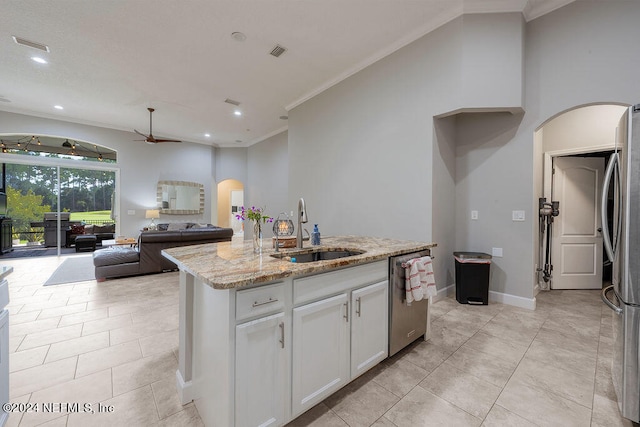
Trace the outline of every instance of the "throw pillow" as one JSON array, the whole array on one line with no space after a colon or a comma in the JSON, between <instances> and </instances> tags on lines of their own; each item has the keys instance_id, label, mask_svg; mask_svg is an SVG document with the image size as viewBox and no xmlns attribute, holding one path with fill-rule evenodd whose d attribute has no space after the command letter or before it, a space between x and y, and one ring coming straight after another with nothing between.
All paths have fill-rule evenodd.
<instances>
[{"instance_id":1,"label":"throw pillow","mask_svg":"<svg viewBox=\"0 0 640 427\"><path fill-rule=\"evenodd\" d=\"M86 224L88 225L84 225L84 233L87 234L93 234L94 230L94 225L92 224Z\"/></svg>"},{"instance_id":2,"label":"throw pillow","mask_svg":"<svg viewBox=\"0 0 640 427\"><path fill-rule=\"evenodd\" d=\"M185 223L169 223L167 230L168 231L177 231L182 230L187 228L187 224Z\"/></svg>"},{"instance_id":3,"label":"throw pillow","mask_svg":"<svg viewBox=\"0 0 640 427\"><path fill-rule=\"evenodd\" d=\"M71 234L75 234L77 235L84 234L85 232L85 227L82 225L71 225Z\"/></svg>"}]
</instances>

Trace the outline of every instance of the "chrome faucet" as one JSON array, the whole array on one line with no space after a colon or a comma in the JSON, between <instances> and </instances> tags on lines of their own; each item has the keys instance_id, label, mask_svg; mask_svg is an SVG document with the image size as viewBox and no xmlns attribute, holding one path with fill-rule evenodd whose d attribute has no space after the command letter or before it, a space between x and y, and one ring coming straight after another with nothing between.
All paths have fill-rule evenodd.
<instances>
[{"instance_id":1,"label":"chrome faucet","mask_svg":"<svg viewBox=\"0 0 640 427\"><path fill-rule=\"evenodd\" d=\"M298 204L298 219L297 224L296 247L299 248L303 248L303 241L302 224L307 222L306 208L304 199L300 197Z\"/></svg>"}]
</instances>

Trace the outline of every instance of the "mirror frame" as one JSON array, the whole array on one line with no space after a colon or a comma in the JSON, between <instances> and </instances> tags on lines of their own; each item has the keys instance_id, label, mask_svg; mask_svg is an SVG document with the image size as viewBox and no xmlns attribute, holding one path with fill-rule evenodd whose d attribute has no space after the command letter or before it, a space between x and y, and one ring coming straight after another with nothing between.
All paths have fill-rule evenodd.
<instances>
[{"instance_id":1,"label":"mirror frame","mask_svg":"<svg viewBox=\"0 0 640 427\"><path fill-rule=\"evenodd\" d=\"M164 180L158 181L157 188L157 206L161 214L184 215L204 214L204 204L205 200L203 184L194 182L180 181L173 181ZM182 187L195 187L199 188L199 209L172 209L162 208L162 186L167 185Z\"/></svg>"}]
</instances>

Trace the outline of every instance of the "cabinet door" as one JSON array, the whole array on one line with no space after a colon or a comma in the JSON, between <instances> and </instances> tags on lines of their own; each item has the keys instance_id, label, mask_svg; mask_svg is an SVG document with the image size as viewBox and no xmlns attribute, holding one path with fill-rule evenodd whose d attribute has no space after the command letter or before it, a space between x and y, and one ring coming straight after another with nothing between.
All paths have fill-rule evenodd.
<instances>
[{"instance_id":1,"label":"cabinet door","mask_svg":"<svg viewBox=\"0 0 640 427\"><path fill-rule=\"evenodd\" d=\"M287 351L288 343L284 343L285 329L286 325L284 313L279 313L236 326L236 362L235 407L235 425L239 427L281 425L285 423L285 412L289 379Z\"/></svg>"},{"instance_id":2,"label":"cabinet door","mask_svg":"<svg viewBox=\"0 0 640 427\"><path fill-rule=\"evenodd\" d=\"M292 381L292 416L295 417L312 407L347 383L349 379L349 330L350 312L348 294L344 293L339 295L293 309L293 349L292 356L293 360Z\"/></svg>"},{"instance_id":3,"label":"cabinet door","mask_svg":"<svg viewBox=\"0 0 640 427\"><path fill-rule=\"evenodd\" d=\"M388 281L381 282L358 289L352 292L351 358L351 378L357 377L387 357L388 351Z\"/></svg>"}]
</instances>

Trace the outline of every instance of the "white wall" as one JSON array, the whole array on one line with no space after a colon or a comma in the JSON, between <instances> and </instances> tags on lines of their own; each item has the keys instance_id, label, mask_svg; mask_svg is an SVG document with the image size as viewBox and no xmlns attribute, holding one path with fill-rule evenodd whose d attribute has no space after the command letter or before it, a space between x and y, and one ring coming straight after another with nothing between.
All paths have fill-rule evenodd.
<instances>
[{"instance_id":1,"label":"white wall","mask_svg":"<svg viewBox=\"0 0 640 427\"><path fill-rule=\"evenodd\" d=\"M120 199L119 235L137 236L140 230L150 222L144 218L145 210L157 207L157 181L162 180L175 180L199 182L205 185L205 211L203 215L162 215L156 223L185 221L202 222L211 222L211 207L209 203L211 191L210 181L213 151L212 147L190 143L173 144L168 143L154 145L133 141L139 137L132 133L12 113L0 112L0 128L3 134L20 133L56 136L91 142L118 151L118 160L116 165L120 170ZM2 161L10 162L13 155L0 155ZM127 215L128 210L135 210L135 215Z\"/></svg>"},{"instance_id":2,"label":"white wall","mask_svg":"<svg viewBox=\"0 0 640 427\"><path fill-rule=\"evenodd\" d=\"M289 214L291 210L295 210L297 206L289 205L288 200L289 189L288 180L288 135L286 131L269 138L248 148L247 163L248 179L245 188L245 204L264 207L267 215L277 218L280 212L285 212ZM264 237L270 239L272 235L272 224L268 224L264 232ZM245 234L250 235L252 231L245 228Z\"/></svg>"}]
</instances>

